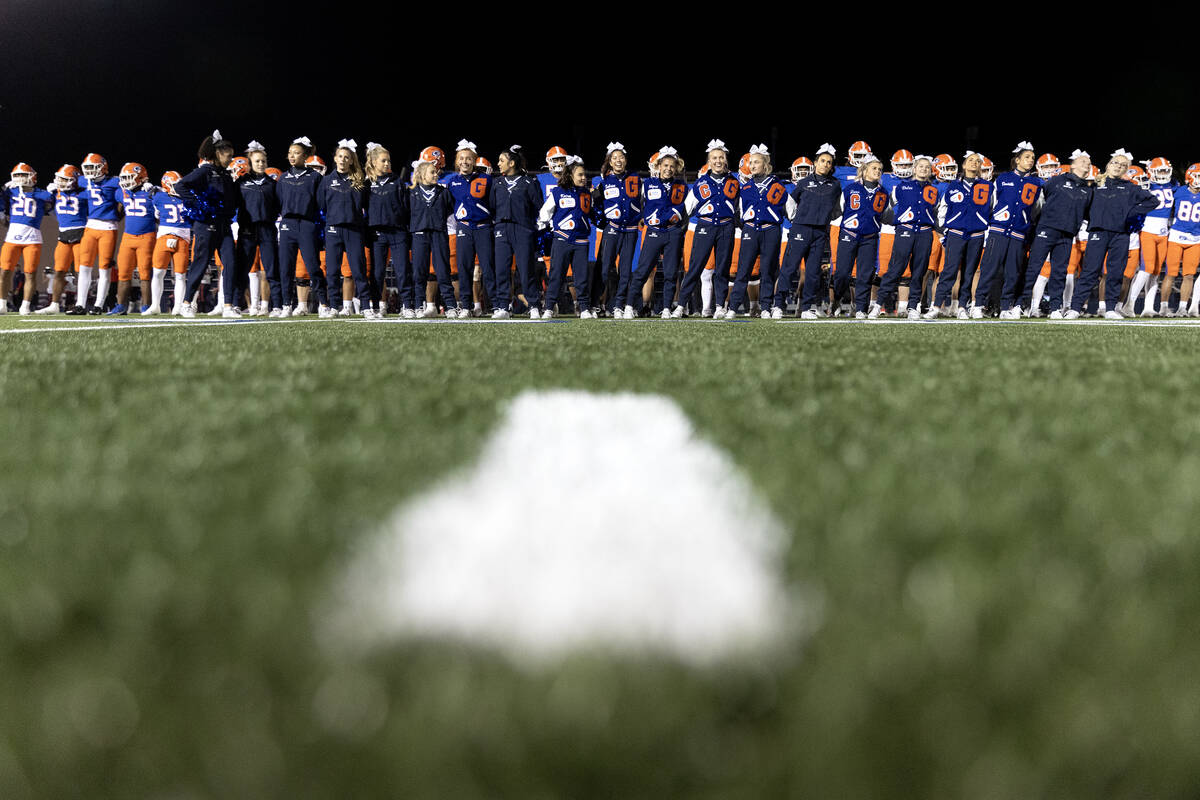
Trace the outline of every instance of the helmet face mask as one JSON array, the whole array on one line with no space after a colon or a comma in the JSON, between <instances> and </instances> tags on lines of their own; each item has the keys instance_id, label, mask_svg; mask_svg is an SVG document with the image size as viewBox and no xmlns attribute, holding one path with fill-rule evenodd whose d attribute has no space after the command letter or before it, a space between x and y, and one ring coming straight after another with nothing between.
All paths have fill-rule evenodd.
<instances>
[{"instance_id":1,"label":"helmet face mask","mask_svg":"<svg viewBox=\"0 0 1200 800\"><path fill-rule=\"evenodd\" d=\"M323 159L315 155L313 155L308 157L305 162L305 166L313 169L322 175L326 175L326 165Z\"/></svg>"},{"instance_id":2,"label":"helmet face mask","mask_svg":"<svg viewBox=\"0 0 1200 800\"><path fill-rule=\"evenodd\" d=\"M1173 171L1171 163L1164 157L1159 157L1152 160L1149 166L1148 171L1151 182L1159 184L1165 184L1170 183Z\"/></svg>"},{"instance_id":3,"label":"helmet face mask","mask_svg":"<svg viewBox=\"0 0 1200 800\"><path fill-rule=\"evenodd\" d=\"M1188 167L1185 175L1189 188L1195 191L1200 190L1200 163L1196 163Z\"/></svg>"},{"instance_id":4,"label":"helmet face mask","mask_svg":"<svg viewBox=\"0 0 1200 800\"><path fill-rule=\"evenodd\" d=\"M994 174L994 165L989 158L984 157L980 169L980 176L983 180L992 181Z\"/></svg>"},{"instance_id":5,"label":"helmet face mask","mask_svg":"<svg viewBox=\"0 0 1200 800\"><path fill-rule=\"evenodd\" d=\"M858 141L850 146L848 153L848 159L851 165L857 168L863 164L866 158L872 154L870 147L865 141Z\"/></svg>"},{"instance_id":6,"label":"helmet face mask","mask_svg":"<svg viewBox=\"0 0 1200 800\"><path fill-rule=\"evenodd\" d=\"M796 160L790 168L792 180L798 181L809 176L812 172L812 163L805 157L801 157Z\"/></svg>"},{"instance_id":7,"label":"helmet face mask","mask_svg":"<svg viewBox=\"0 0 1200 800\"><path fill-rule=\"evenodd\" d=\"M1054 154L1050 153L1046 153L1037 158L1036 167L1037 175L1044 180L1052 177L1060 173L1060 162Z\"/></svg>"},{"instance_id":8,"label":"helmet face mask","mask_svg":"<svg viewBox=\"0 0 1200 800\"><path fill-rule=\"evenodd\" d=\"M958 165L949 154L940 154L933 161L936 178L940 181L952 181L957 179L958 175Z\"/></svg>"},{"instance_id":9,"label":"helmet face mask","mask_svg":"<svg viewBox=\"0 0 1200 800\"><path fill-rule=\"evenodd\" d=\"M36 172L33 172L26 164L19 164L12 172L10 176L13 183L18 187L24 189L28 189L33 188L36 182Z\"/></svg>"},{"instance_id":10,"label":"helmet face mask","mask_svg":"<svg viewBox=\"0 0 1200 800\"><path fill-rule=\"evenodd\" d=\"M120 187L126 191L134 191L145 179L145 169L139 164L131 162L124 165L118 177Z\"/></svg>"},{"instance_id":11,"label":"helmet face mask","mask_svg":"<svg viewBox=\"0 0 1200 800\"><path fill-rule=\"evenodd\" d=\"M106 160L101 156L95 153L89 153L85 158L82 164L82 172L84 176L91 180L98 180L106 176L108 170Z\"/></svg>"},{"instance_id":12,"label":"helmet face mask","mask_svg":"<svg viewBox=\"0 0 1200 800\"><path fill-rule=\"evenodd\" d=\"M163 190L172 196L177 196L175 188L175 184L181 177L176 171L166 171L162 177L160 184Z\"/></svg>"},{"instance_id":13,"label":"helmet face mask","mask_svg":"<svg viewBox=\"0 0 1200 800\"><path fill-rule=\"evenodd\" d=\"M76 188L76 178L59 175L55 175L55 188L61 191L67 191Z\"/></svg>"}]
</instances>

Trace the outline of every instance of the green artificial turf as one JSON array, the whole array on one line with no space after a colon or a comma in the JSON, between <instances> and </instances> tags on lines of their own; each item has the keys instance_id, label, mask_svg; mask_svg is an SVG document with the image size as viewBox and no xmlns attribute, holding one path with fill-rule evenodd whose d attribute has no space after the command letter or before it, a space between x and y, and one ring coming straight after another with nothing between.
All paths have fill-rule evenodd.
<instances>
[{"instance_id":1,"label":"green artificial turf","mask_svg":"<svg viewBox=\"0 0 1200 800\"><path fill-rule=\"evenodd\" d=\"M1194 364L1200 329L1164 326L779 324L603 321L544 324L377 324L318 321L0 335L0 406L4 471L0 495L0 797L766 798L771 797L1194 797L1200 793L1200 642L1199 399ZM356 543L400 503L471 461L507 399L530 387L667 394L745 470L792 532L784 573L809 616L776 656L701 669L657 657L576 656L542 672L523 672L489 651L437 641L401 641L360 658L330 654L317 645L315 620ZM458 509L483 525L488 509ZM34 324L6 317L0 331Z\"/></svg>"}]
</instances>

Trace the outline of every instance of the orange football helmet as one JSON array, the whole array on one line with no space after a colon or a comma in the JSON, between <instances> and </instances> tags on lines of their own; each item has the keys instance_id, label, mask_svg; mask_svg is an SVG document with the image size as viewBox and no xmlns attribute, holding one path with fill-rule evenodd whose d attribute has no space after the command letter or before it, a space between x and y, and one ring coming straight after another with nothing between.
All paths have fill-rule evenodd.
<instances>
[{"instance_id":1,"label":"orange football helmet","mask_svg":"<svg viewBox=\"0 0 1200 800\"><path fill-rule=\"evenodd\" d=\"M1189 166L1185 172L1185 178L1189 187L1194 190L1200 189L1200 163L1194 163Z\"/></svg>"},{"instance_id":2,"label":"orange football helmet","mask_svg":"<svg viewBox=\"0 0 1200 800\"><path fill-rule=\"evenodd\" d=\"M553 146L546 152L546 164L549 171L556 174L561 172L566 167L568 154L565 149L559 146Z\"/></svg>"},{"instance_id":3,"label":"orange football helmet","mask_svg":"<svg viewBox=\"0 0 1200 800\"><path fill-rule=\"evenodd\" d=\"M147 180L147 173L144 167L140 163L134 162L127 162L122 167L119 174L119 183L122 189L129 191L133 191Z\"/></svg>"},{"instance_id":4,"label":"orange football helmet","mask_svg":"<svg viewBox=\"0 0 1200 800\"><path fill-rule=\"evenodd\" d=\"M17 187L25 189L33 188L36 183L37 172L30 165L24 162L20 162L11 169L11 180Z\"/></svg>"},{"instance_id":5,"label":"orange football helmet","mask_svg":"<svg viewBox=\"0 0 1200 800\"><path fill-rule=\"evenodd\" d=\"M698 176L702 176L707 174L710 170L708 165L706 162L698 171Z\"/></svg>"},{"instance_id":6,"label":"orange football helmet","mask_svg":"<svg viewBox=\"0 0 1200 800\"><path fill-rule=\"evenodd\" d=\"M657 151L648 158L648 166L651 177L658 177L659 175L657 164L661 156L661 151Z\"/></svg>"},{"instance_id":7,"label":"orange football helmet","mask_svg":"<svg viewBox=\"0 0 1200 800\"><path fill-rule=\"evenodd\" d=\"M984 180L991 181L994 176L994 165L992 161L985 156L981 156L981 160L980 177Z\"/></svg>"},{"instance_id":8,"label":"orange football helmet","mask_svg":"<svg viewBox=\"0 0 1200 800\"><path fill-rule=\"evenodd\" d=\"M322 175L326 174L327 169L325 161L320 157L314 154L305 160L305 166L312 168Z\"/></svg>"},{"instance_id":9,"label":"orange football helmet","mask_svg":"<svg viewBox=\"0 0 1200 800\"><path fill-rule=\"evenodd\" d=\"M936 156L933 161L934 170L938 180L945 181L951 181L956 179L958 174L958 164L949 153L944 153Z\"/></svg>"},{"instance_id":10,"label":"orange football helmet","mask_svg":"<svg viewBox=\"0 0 1200 800\"><path fill-rule=\"evenodd\" d=\"M64 191L71 190L77 188L79 178L81 174L79 169L73 165L69 164L63 164L55 174L55 185L57 190Z\"/></svg>"},{"instance_id":11,"label":"orange football helmet","mask_svg":"<svg viewBox=\"0 0 1200 800\"><path fill-rule=\"evenodd\" d=\"M801 156L794 160L790 168L791 176L793 181L798 181L812 173L813 165L811 160L805 156Z\"/></svg>"},{"instance_id":12,"label":"orange football helmet","mask_svg":"<svg viewBox=\"0 0 1200 800\"><path fill-rule=\"evenodd\" d=\"M249 159L243 156L238 156L231 160L227 170L235 181L250 173L250 169Z\"/></svg>"},{"instance_id":13,"label":"orange football helmet","mask_svg":"<svg viewBox=\"0 0 1200 800\"><path fill-rule=\"evenodd\" d=\"M1125 179L1136 184L1140 187L1144 189L1148 188L1149 182L1149 178L1145 171L1142 167L1135 165L1131 165L1124 176Z\"/></svg>"},{"instance_id":14,"label":"orange football helmet","mask_svg":"<svg viewBox=\"0 0 1200 800\"><path fill-rule=\"evenodd\" d=\"M281 178L283 173L279 168L271 167L267 167L265 170L265 174L269 176L274 180L277 181Z\"/></svg>"},{"instance_id":15,"label":"orange football helmet","mask_svg":"<svg viewBox=\"0 0 1200 800\"><path fill-rule=\"evenodd\" d=\"M162 189L170 195L176 195L175 184L181 177L179 173L173 170L169 170L163 173L160 183Z\"/></svg>"},{"instance_id":16,"label":"orange football helmet","mask_svg":"<svg viewBox=\"0 0 1200 800\"><path fill-rule=\"evenodd\" d=\"M491 162L483 156L477 156L476 167L481 169L488 174L493 174L493 168Z\"/></svg>"},{"instance_id":17,"label":"orange football helmet","mask_svg":"<svg viewBox=\"0 0 1200 800\"><path fill-rule=\"evenodd\" d=\"M746 153L740 158L738 168L739 174L746 180L750 180L752 173L748 163L751 153Z\"/></svg>"},{"instance_id":18,"label":"orange football helmet","mask_svg":"<svg viewBox=\"0 0 1200 800\"><path fill-rule=\"evenodd\" d=\"M1156 157L1151 160L1147 169L1152 183L1163 184L1170 183L1173 171L1172 163L1166 157Z\"/></svg>"},{"instance_id":19,"label":"orange football helmet","mask_svg":"<svg viewBox=\"0 0 1200 800\"><path fill-rule=\"evenodd\" d=\"M421 150L418 161L434 163L439 170L444 169L446 162L446 156L442 149L435 146L428 146Z\"/></svg>"},{"instance_id":20,"label":"orange football helmet","mask_svg":"<svg viewBox=\"0 0 1200 800\"><path fill-rule=\"evenodd\" d=\"M1094 181L1098 179L1100 174L1097 166L1093 164L1089 168L1087 180Z\"/></svg>"},{"instance_id":21,"label":"orange football helmet","mask_svg":"<svg viewBox=\"0 0 1200 800\"><path fill-rule=\"evenodd\" d=\"M96 153L90 153L86 155L81 164L83 175L88 178L94 180L100 179L107 175L108 171L108 165L106 159L102 156Z\"/></svg>"},{"instance_id":22,"label":"orange football helmet","mask_svg":"<svg viewBox=\"0 0 1200 800\"><path fill-rule=\"evenodd\" d=\"M860 166L868 155L872 154L870 146L864 141L859 140L853 143L850 147L848 153L848 159L850 164L856 167Z\"/></svg>"},{"instance_id":23,"label":"orange football helmet","mask_svg":"<svg viewBox=\"0 0 1200 800\"><path fill-rule=\"evenodd\" d=\"M1052 153L1047 152L1038 157L1036 164L1036 169L1038 176L1043 179L1047 179L1059 173L1061 165L1057 156Z\"/></svg>"},{"instance_id":24,"label":"orange football helmet","mask_svg":"<svg viewBox=\"0 0 1200 800\"><path fill-rule=\"evenodd\" d=\"M913 174L914 156L909 150L901 149L892 154L891 160L892 174L899 178L910 178Z\"/></svg>"}]
</instances>

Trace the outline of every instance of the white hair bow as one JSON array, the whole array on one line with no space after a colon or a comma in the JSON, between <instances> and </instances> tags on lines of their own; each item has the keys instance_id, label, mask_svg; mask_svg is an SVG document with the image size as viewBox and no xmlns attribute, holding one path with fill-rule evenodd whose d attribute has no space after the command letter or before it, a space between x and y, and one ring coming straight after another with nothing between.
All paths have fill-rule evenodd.
<instances>
[{"instance_id":1,"label":"white hair bow","mask_svg":"<svg viewBox=\"0 0 1200 800\"><path fill-rule=\"evenodd\" d=\"M829 143L823 143L817 151L816 155L818 156L822 154L828 154L832 157L836 158L836 149Z\"/></svg>"},{"instance_id":2,"label":"white hair bow","mask_svg":"<svg viewBox=\"0 0 1200 800\"><path fill-rule=\"evenodd\" d=\"M368 154L376 149L380 149L384 146L378 143L369 141L366 145L366 151Z\"/></svg>"},{"instance_id":3,"label":"white hair bow","mask_svg":"<svg viewBox=\"0 0 1200 800\"><path fill-rule=\"evenodd\" d=\"M220 133L219 129L214 129L212 136L213 141L221 141L224 137Z\"/></svg>"},{"instance_id":4,"label":"white hair bow","mask_svg":"<svg viewBox=\"0 0 1200 800\"><path fill-rule=\"evenodd\" d=\"M678 155L678 151L674 148L670 146L664 146L659 150L658 154L660 158L665 156L669 156L674 157Z\"/></svg>"},{"instance_id":5,"label":"white hair bow","mask_svg":"<svg viewBox=\"0 0 1200 800\"><path fill-rule=\"evenodd\" d=\"M618 141L608 143L606 151L606 156L610 154L615 151L620 151L625 152L626 150L625 146Z\"/></svg>"},{"instance_id":6,"label":"white hair bow","mask_svg":"<svg viewBox=\"0 0 1200 800\"><path fill-rule=\"evenodd\" d=\"M707 143L706 152L710 152L717 149L728 152L728 149L723 141L719 139L712 139Z\"/></svg>"},{"instance_id":7,"label":"white hair bow","mask_svg":"<svg viewBox=\"0 0 1200 800\"><path fill-rule=\"evenodd\" d=\"M1118 157L1124 157L1132 162L1134 160L1132 154L1123 148L1119 148L1109 156L1113 158Z\"/></svg>"},{"instance_id":8,"label":"white hair bow","mask_svg":"<svg viewBox=\"0 0 1200 800\"><path fill-rule=\"evenodd\" d=\"M307 148L311 148L313 146L311 140L306 136L301 136L293 140L293 144L300 144Z\"/></svg>"},{"instance_id":9,"label":"white hair bow","mask_svg":"<svg viewBox=\"0 0 1200 800\"><path fill-rule=\"evenodd\" d=\"M873 154L868 153L860 162L862 166L864 166L873 162L877 163L881 163L879 159Z\"/></svg>"},{"instance_id":10,"label":"white hair bow","mask_svg":"<svg viewBox=\"0 0 1200 800\"><path fill-rule=\"evenodd\" d=\"M568 155L567 157L566 164L569 166L575 164L583 164L583 159L576 155Z\"/></svg>"},{"instance_id":11,"label":"white hair bow","mask_svg":"<svg viewBox=\"0 0 1200 800\"><path fill-rule=\"evenodd\" d=\"M265 148L261 143L256 140L251 140L246 148L247 152L254 152L258 151L265 152Z\"/></svg>"},{"instance_id":12,"label":"white hair bow","mask_svg":"<svg viewBox=\"0 0 1200 800\"><path fill-rule=\"evenodd\" d=\"M456 146L456 152L464 150L469 150L473 152L477 152L477 146L475 143L465 139L460 139Z\"/></svg>"},{"instance_id":13,"label":"white hair bow","mask_svg":"<svg viewBox=\"0 0 1200 800\"><path fill-rule=\"evenodd\" d=\"M765 156L769 155L768 149L765 144L761 144L757 145L752 145L749 151L749 153L753 155L756 154Z\"/></svg>"},{"instance_id":14,"label":"white hair bow","mask_svg":"<svg viewBox=\"0 0 1200 800\"><path fill-rule=\"evenodd\" d=\"M345 148L350 150L355 151L357 147L357 143L352 139L341 139L338 143L338 148Z\"/></svg>"},{"instance_id":15,"label":"white hair bow","mask_svg":"<svg viewBox=\"0 0 1200 800\"><path fill-rule=\"evenodd\" d=\"M919 155L921 154L915 156L914 160L914 164L918 161L924 160L932 162L932 157L925 155ZM968 151L967 156L971 155L973 151Z\"/></svg>"},{"instance_id":16,"label":"white hair bow","mask_svg":"<svg viewBox=\"0 0 1200 800\"><path fill-rule=\"evenodd\" d=\"M418 166L423 163L434 163L432 162L422 162L418 160L413 160L415 161L411 162L411 166L413 170L417 169Z\"/></svg>"},{"instance_id":17,"label":"white hair bow","mask_svg":"<svg viewBox=\"0 0 1200 800\"><path fill-rule=\"evenodd\" d=\"M1083 150L1079 149L1075 149L1072 153L1070 157L1072 161L1082 157L1086 157L1090 159L1090 154Z\"/></svg>"},{"instance_id":18,"label":"white hair bow","mask_svg":"<svg viewBox=\"0 0 1200 800\"><path fill-rule=\"evenodd\" d=\"M509 147L509 151L512 152L516 152L522 149L522 146L518 144L514 144Z\"/></svg>"},{"instance_id":19,"label":"white hair bow","mask_svg":"<svg viewBox=\"0 0 1200 800\"><path fill-rule=\"evenodd\" d=\"M966 150L964 155L963 158L964 160L969 157L976 154L976 152L972 150Z\"/></svg>"},{"instance_id":20,"label":"white hair bow","mask_svg":"<svg viewBox=\"0 0 1200 800\"><path fill-rule=\"evenodd\" d=\"M1031 143L1027 141L1021 141L1012 152L1015 154L1021 152L1025 150L1033 150L1035 149Z\"/></svg>"}]
</instances>

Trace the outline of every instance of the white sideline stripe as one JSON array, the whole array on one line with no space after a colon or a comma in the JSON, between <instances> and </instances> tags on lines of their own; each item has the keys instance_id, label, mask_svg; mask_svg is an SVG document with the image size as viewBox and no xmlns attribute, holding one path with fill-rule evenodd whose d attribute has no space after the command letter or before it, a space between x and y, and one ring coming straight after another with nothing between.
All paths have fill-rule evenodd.
<instances>
[{"instance_id":1,"label":"white sideline stripe","mask_svg":"<svg viewBox=\"0 0 1200 800\"><path fill-rule=\"evenodd\" d=\"M177 327L200 327L257 324L269 321L245 320L209 320L198 322L183 321L173 322L106 323L92 324L81 324L60 327L30 328L0 329L0 335L38 333L55 333L84 331Z\"/></svg>"},{"instance_id":2,"label":"white sideline stripe","mask_svg":"<svg viewBox=\"0 0 1200 800\"><path fill-rule=\"evenodd\" d=\"M793 319L775 321L776 324L794 324L815 325L846 324L923 326L974 325L1056 325L1079 326L1138 326L1183 328L1200 326L1200 319L1132 320L1106 320L1102 319L1058 320L1037 319L1033 320L1003 320L995 319L973 320L942 319L938 320L879 319L873 320L838 319L806 320Z\"/></svg>"},{"instance_id":3,"label":"white sideline stripe","mask_svg":"<svg viewBox=\"0 0 1200 800\"><path fill-rule=\"evenodd\" d=\"M820 603L799 602L783 588L781 559L787 545L783 526L726 453L701 438L675 401L663 396L556 390L524 392L508 405L475 464L447 477L423 494L400 505L375 536L362 537L347 569L334 585L327 613L318 618L317 635L332 657L408 637L437 637L497 648L519 665L536 667L578 649L624 653L662 653L702 665L738 653L767 651L818 615Z\"/></svg>"}]
</instances>

